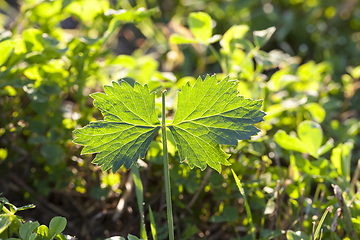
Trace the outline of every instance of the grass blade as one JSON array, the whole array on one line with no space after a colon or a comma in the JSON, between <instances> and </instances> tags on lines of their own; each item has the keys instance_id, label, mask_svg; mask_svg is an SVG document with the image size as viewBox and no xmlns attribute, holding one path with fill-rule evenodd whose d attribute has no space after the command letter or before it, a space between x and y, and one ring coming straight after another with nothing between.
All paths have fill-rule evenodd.
<instances>
[{"instance_id":1,"label":"grass blade","mask_svg":"<svg viewBox=\"0 0 360 240\"><path fill-rule=\"evenodd\" d=\"M147 235L145 227L144 217L143 206L143 187L140 176L139 170L136 166L132 166L133 179L134 181L136 191L137 201L138 206L140 215L140 238L145 239L147 239Z\"/></svg>"},{"instance_id":2,"label":"grass blade","mask_svg":"<svg viewBox=\"0 0 360 240\"><path fill-rule=\"evenodd\" d=\"M249 219L249 223L251 228L251 232L253 240L256 240L255 231L255 229L253 225L252 216L249 205L247 201L245 193L242 187L242 185L239 179L233 170L232 168L231 170L232 172L236 183L239 190L242 195L243 195L245 207L248 219Z\"/></svg>"},{"instance_id":3,"label":"grass blade","mask_svg":"<svg viewBox=\"0 0 360 240\"><path fill-rule=\"evenodd\" d=\"M149 205L149 209L150 223L151 231L153 239L153 240L157 240L157 237L156 226L154 218L151 207Z\"/></svg>"},{"instance_id":4,"label":"grass blade","mask_svg":"<svg viewBox=\"0 0 360 240\"><path fill-rule=\"evenodd\" d=\"M316 239L319 234L323 223L326 217L328 212L329 212L330 208L331 207L327 207L324 213L321 218L319 223L317 227L314 235L314 239Z\"/></svg>"}]
</instances>

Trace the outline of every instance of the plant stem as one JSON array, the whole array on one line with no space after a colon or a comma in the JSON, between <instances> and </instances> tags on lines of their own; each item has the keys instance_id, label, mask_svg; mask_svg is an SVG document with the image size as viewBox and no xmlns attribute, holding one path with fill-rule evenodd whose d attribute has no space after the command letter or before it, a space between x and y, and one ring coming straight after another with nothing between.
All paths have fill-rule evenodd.
<instances>
[{"instance_id":1,"label":"plant stem","mask_svg":"<svg viewBox=\"0 0 360 240\"><path fill-rule=\"evenodd\" d=\"M16 222L21 225L22 223L15 215L15 213L14 213L9 210L4 206L3 205L2 210L3 212L4 210L5 214L9 215L12 220Z\"/></svg>"},{"instance_id":2,"label":"plant stem","mask_svg":"<svg viewBox=\"0 0 360 240\"><path fill-rule=\"evenodd\" d=\"M163 153L164 169L165 181L166 198L167 210L167 214L168 226L169 238L170 240L174 240L174 236L173 217L172 211L171 190L170 179L169 162L167 146L167 135L166 131L165 112L165 92L167 91L163 91L162 94L162 131Z\"/></svg>"},{"instance_id":3,"label":"plant stem","mask_svg":"<svg viewBox=\"0 0 360 240\"><path fill-rule=\"evenodd\" d=\"M224 74L226 75L228 74L228 70L227 67L226 62L223 61L221 57L221 56L211 44L208 45L208 46L211 52L213 53L220 65Z\"/></svg>"}]
</instances>

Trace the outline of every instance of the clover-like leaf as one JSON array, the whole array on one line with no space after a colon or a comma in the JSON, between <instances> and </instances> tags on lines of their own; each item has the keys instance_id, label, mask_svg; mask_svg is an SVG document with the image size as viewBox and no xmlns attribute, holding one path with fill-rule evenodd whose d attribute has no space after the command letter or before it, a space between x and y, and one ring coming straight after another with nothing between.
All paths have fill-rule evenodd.
<instances>
[{"instance_id":1,"label":"clover-like leaf","mask_svg":"<svg viewBox=\"0 0 360 240\"><path fill-rule=\"evenodd\" d=\"M220 40L222 36L218 34L212 36L212 19L208 13L202 12L194 12L189 14L188 21L188 25L193 37L184 36L175 33L170 36L169 41L172 44L185 44L200 43L205 45L209 45L216 42Z\"/></svg>"},{"instance_id":2,"label":"clover-like leaf","mask_svg":"<svg viewBox=\"0 0 360 240\"><path fill-rule=\"evenodd\" d=\"M220 40L220 44L225 52L228 53L232 52L234 49L234 44L235 40L239 40L243 39L245 35L248 31L249 30L249 26L245 25L235 25L228 29L223 36L221 42Z\"/></svg>"},{"instance_id":3,"label":"clover-like leaf","mask_svg":"<svg viewBox=\"0 0 360 240\"><path fill-rule=\"evenodd\" d=\"M29 221L21 225L19 229L19 233L22 239L27 240L35 237L31 237L37 234L33 232L40 224L36 221L36 222Z\"/></svg>"},{"instance_id":4,"label":"clover-like leaf","mask_svg":"<svg viewBox=\"0 0 360 240\"><path fill-rule=\"evenodd\" d=\"M211 23L212 19L211 18L207 13L203 12L196 12L190 13L190 14L188 18L188 24L191 31L195 38L198 39L204 43L207 43L208 39L211 38L212 34L212 30Z\"/></svg>"},{"instance_id":5,"label":"clover-like leaf","mask_svg":"<svg viewBox=\"0 0 360 240\"><path fill-rule=\"evenodd\" d=\"M55 237L56 235L61 233L65 229L67 222L66 218L58 216L52 218L49 225L49 232L50 236Z\"/></svg>"},{"instance_id":6,"label":"clover-like leaf","mask_svg":"<svg viewBox=\"0 0 360 240\"><path fill-rule=\"evenodd\" d=\"M189 84L184 85L178 95L178 107L172 123L168 125L169 128L174 137L179 153L181 162L186 161L192 169L195 165L203 170L208 165L219 172L221 171L221 164L226 165L230 165L227 160L229 156L221 148L218 144L237 145L239 140L244 139L248 139L259 131L253 124L257 123L263 120L264 112L260 110L263 101L255 101L251 99L246 99L238 93L236 81L229 81L228 76L218 83L216 76L207 76L204 81L199 77L193 86Z\"/></svg>"},{"instance_id":7,"label":"clover-like leaf","mask_svg":"<svg viewBox=\"0 0 360 240\"><path fill-rule=\"evenodd\" d=\"M297 151L303 153L307 153L316 158L330 150L333 146L333 141L329 140L324 146L321 146L323 139L323 132L321 126L317 123L313 121L306 120L299 124L297 132L299 137L295 136L289 135L283 130L278 130L275 135L274 138L277 144L284 148L284 149Z\"/></svg>"},{"instance_id":8,"label":"clover-like leaf","mask_svg":"<svg viewBox=\"0 0 360 240\"><path fill-rule=\"evenodd\" d=\"M132 88L127 82L123 81L119 83L113 82L112 86L104 86L105 93L96 93L90 95L94 100L94 106L100 109L105 118L101 121L90 122L90 124L80 129L74 131L76 138L74 142L81 145L85 145L82 154L98 153L93 162L102 167L104 171L111 168L114 173L123 165L128 169L136 162L139 157L145 157L145 153L153 138L160 128L160 123L155 111L155 94L150 92L147 85L143 86L136 82Z\"/></svg>"}]
</instances>

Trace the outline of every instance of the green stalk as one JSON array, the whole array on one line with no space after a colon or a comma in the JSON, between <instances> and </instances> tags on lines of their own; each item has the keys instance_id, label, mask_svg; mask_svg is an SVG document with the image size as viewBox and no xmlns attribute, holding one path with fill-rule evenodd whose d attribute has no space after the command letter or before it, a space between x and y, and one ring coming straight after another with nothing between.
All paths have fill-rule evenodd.
<instances>
[{"instance_id":1,"label":"green stalk","mask_svg":"<svg viewBox=\"0 0 360 240\"><path fill-rule=\"evenodd\" d=\"M10 215L11 220L16 222L16 223L21 225L23 223L16 217L15 213L14 213L9 210L4 205L2 208L2 211L4 211L6 215L7 214L9 217Z\"/></svg>"},{"instance_id":2,"label":"green stalk","mask_svg":"<svg viewBox=\"0 0 360 240\"><path fill-rule=\"evenodd\" d=\"M238 188L243 197L245 206L246 213L248 217L249 223L251 230L250 230L252 237L253 240L256 240L256 229L253 224L251 210L246 198L245 192L239 179L235 173L233 169L231 169L232 173Z\"/></svg>"},{"instance_id":3,"label":"green stalk","mask_svg":"<svg viewBox=\"0 0 360 240\"><path fill-rule=\"evenodd\" d=\"M226 75L228 74L228 70L227 67L226 62L222 61L222 60L221 56L211 44L208 45L208 46L211 52L213 53L220 65L224 74Z\"/></svg>"},{"instance_id":4,"label":"green stalk","mask_svg":"<svg viewBox=\"0 0 360 240\"><path fill-rule=\"evenodd\" d=\"M331 207L327 207L317 227L314 235L314 239L317 239L318 235L320 234L322 225L326 217L328 212L329 212L330 208ZM320 238L318 239L321 239L321 235Z\"/></svg>"},{"instance_id":5,"label":"green stalk","mask_svg":"<svg viewBox=\"0 0 360 240\"><path fill-rule=\"evenodd\" d=\"M139 170L137 166L134 166L130 169L132 170L134 185L135 183L136 194L137 200L140 216L140 235L141 239L148 239L145 227L145 223L143 207L143 186L142 184L140 175Z\"/></svg>"},{"instance_id":6,"label":"green stalk","mask_svg":"<svg viewBox=\"0 0 360 240\"><path fill-rule=\"evenodd\" d=\"M169 162L167 146L167 139L165 115L165 94L166 90L162 92L162 131L163 153L164 169L165 181L166 198L167 210L167 214L168 226L169 238L170 240L174 240L174 236L173 217L172 211L171 190L170 179Z\"/></svg>"}]
</instances>

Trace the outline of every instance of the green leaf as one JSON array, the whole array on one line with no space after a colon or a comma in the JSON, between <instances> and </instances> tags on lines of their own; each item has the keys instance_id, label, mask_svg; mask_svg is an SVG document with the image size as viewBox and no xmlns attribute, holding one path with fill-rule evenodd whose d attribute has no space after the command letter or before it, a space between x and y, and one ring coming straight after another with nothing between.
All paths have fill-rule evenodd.
<instances>
[{"instance_id":1,"label":"green leaf","mask_svg":"<svg viewBox=\"0 0 360 240\"><path fill-rule=\"evenodd\" d=\"M44 47L46 43L41 31L37 29L26 29L22 34L28 51L32 51L34 52L39 51L39 52L44 50Z\"/></svg>"},{"instance_id":2,"label":"green leaf","mask_svg":"<svg viewBox=\"0 0 360 240\"><path fill-rule=\"evenodd\" d=\"M346 181L350 181L350 176L351 156L351 152L353 148L354 147L352 143L348 142L347 142L343 144L342 143L332 150L331 161L337 170L338 174L342 177L346 179Z\"/></svg>"},{"instance_id":3,"label":"green leaf","mask_svg":"<svg viewBox=\"0 0 360 240\"><path fill-rule=\"evenodd\" d=\"M303 121L303 122L299 124L297 132L300 139L304 144L309 153L310 154L315 157L318 157L317 151L321 146L323 138L323 133L322 129L318 123L311 121Z\"/></svg>"},{"instance_id":4,"label":"green leaf","mask_svg":"<svg viewBox=\"0 0 360 240\"><path fill-rule=\"evenodd\" d=\"M143 240L141 239L140 239L137 237L133 235L129 234L128 234L127 238L128 236L128 240Z\"/></svg>"},{"instance_id":5,"label":"green leaf","mask_svg":"<svg viewBox=\"0 0 360 240\"><path fill-rule=\"evenodd\" d=\"M144 206L143 195L143 186L141 180L140 173L138 167L134 166L136 167L132 167L133 178L134 182L136 195L138 207L140 215L140 234L141 238L148 239L145 227L145 223L143 207Z\"/></svg>"},{"instance_id":6,"label":"green leaf","mask_svg":"<svg viewBox=\"0 0 360 240\"><path fill-rule=\"evenodd\" d=\"M151 206L149 206L149 210L150 224L151 231L153 239L153 240L157 240L158 239L157 236L156 226L154 218L152 211Z\"/></svg>"},{"instance_id":7,"label":"green leaf","mask_svg":"<svg viewBox=\"0 0 360 240\"><path fill-rule=\"evenodd\" d=\"M60 240L73 240L74 238L73 237L69 235L57 234L55 237L55 239Z\"/></svg>"},{"instance_id":8,"label":"green leaf","mask_svg":"<svg viewBox=\"0 0 360 240\"><path fill-rule=\"evenodd\" d=\"M330 150L332 147L333 149L334 143L334 141L331 137L325 144L318 149L318 155L320 156L324 154Z\"/></svg>"},{"instance_id":9,"label":"green leaf","mask_svg":"<svg viewBox=\"0 0 360 240\"><path fill-rule=\"evenodd\" d=\"M317 238L320 233L321 228L326 217L328 212L329 212L330 208L331 207L327 207L317 227L314 235L314 239L318 239Z\"/></svg>"},{"instance_id":10,"label":"green leaf","mask_svg":"<svg viewBox=\"0 0 360 240\"><path fill-rule=\"evenodd\" d=\"M0 42L0 53L1 51L0 60L0 66L2 66L7 60L10 56L13 50L13 45L11 41L12 40L5 40L7 41Z\"/></svg>"},{"instance_id":11,"label":"green leaf","mask_svg":"<svg viewBox=\"0 0 360 240\"><path fill-rule=\"evenodd\" d=\"M159 7L157 7L146 10L144 8L140 8L136 10L128 10L122 9L118 10L110 9L104 14L110 16L111 15L113 17L109 24L108 29L104 35L102 41L104 43L106 42L110 35L112 35L119 26L128 22L133 22L137 23L142 21L150 17L154 14L159 11Z\"/></svg>"},{"instance_id":12,"label":"green leaf","mask_svg":"<svg viewBox=\"0 0 360 240\"><path fill-rule=\"evenodd\" d=\"M300 139L295 136L291 136L287 134L284 130L278 130L274 136L274 138L277 144L283 148L287 150L292 150L302 152L302 153L307 151L306 150L302 143Z\"/></svg>"},{"instance_id":13,"label":"green leaf","mask_svg":"<svg viewBox=\"0 0 360 240\"><path fill-rule=\"evenodd\" d=\"M326 159L322 158L316 159L318 160L312 161L310 162L309 160L304 158L301 156L297 156L296 159L296 165L300 171L309 175L317 175L326 176L328 167L328 162Z\"/></svg>"},{"instance_id":14,"label":"green leaf","mask_svg":"<svg viewBox=\"0 0 360 240\"><path fill-rule=\"evenodd\" d=\"M42 225L38 227L37 230L37 235L36 239L50 239L50 236L48 227L46 225Z\"/></svg>"},{"instance_id":15,"label":"green leaf","mask_svg":"<svg viewBox=\"0 0 360 240\"><path fill-rule=\"evenodd\" d=\"M202 42L206 44L208 43L208 39L212 37L212 30L211 23L212 19L211 18L207 13L203 12L194 12L189 14L188 21L189 28L196 39L198 39Z\"/></svg>"},{"instance_id":16,"label":"green leaf","mask_svg":"<svg viewBox=\"0 0 360 240\"><path fill-rule=\"evenodd\" d=\"M187 44L196 43L200 42L198 40L193 38L189 38L182 36L178 34L173 34L170 36L169 43L174 44Z\"/></svg>"},{"instance_id":17,"label":"green leaf","mask_svg":"<svg viewBox=\"0 0 360 240\"><path fill-rule=\"evenodd\" d=\"M304 106L304 107L311 115L314 119L315 120L319 123L323 122L324 118L325 120L326 113L324 109L320 104L316 103L309 103L305 105Z\"/></svg>"},{"instance_id":18,"label":"green leaf","mask_svg":"<svg viewBox=\"0 0 360 240\"><path fill-rule=\"evenodd\" d=\"M221 40L222 36L223 35L217 34L216 34L214 35L206 41L210 44L211 43L219 42L217 41Z\"/></svg>"},{"instance_id":19,"label":"green leaf","mask_svg":"<svg viewBox=\"0 0 360 240\"><path fill-rule=\"evenodd\" d=\"M322 143L323 137L323 132L321 127L318 123L311 121L304 121L298 125L298 134L299 138L295 136L289 136L286 132L282 130L278 130L274 137L277 144L278 144L284 149L297 151L303 153L308 153L312 156L316 158L319 156L319 153L325 153L327 149L330 145L325 144L324 148L320 148ZM331 144L331 142L328 143Z\"/></svg>"},{"instance_id":20,"label":"green leaf","mask_svg":"<svg viewBox=\"0 0 360 240\"><path fill-rule=\"evenodd\" d=\"M83 128L74 130L76 138L73 142L85 146L81 154L89 154L98 153L93 162L102 167L104 171L112 168L114 173L123 165L128 169L136 162L139 157L145 157L145 153L153 138L160 128L160 123L155 110L155 93L150 93L147 84L143 86L136 82L133 89L128 83L123 81L119 83L113 82L112 86L104 86L105 93L97 93L90 95L94 100L94 106L101 110L102 114L105 116L104 121L98 121L92 122Z\"/></svg>"},{"instance_id":21,"label":"green leaf","mask_svg":"<svg viewBox=\"0 0 360 240\"><path fill-rule=\"evenodd\" d=\"M264 30L256 31L253 32L254 38L254 42L256 46L261 47L267 43L267 42L271 37L275 31L277 29L274 27L270 27Z\"/></svg>"},{"instance_id":22,"label":"green leaf","mask_svg":"<svg viewBox=\"0 0 360 240\"><path fill-rule=\"evenodd\" d=\"M233 26L225 32L221 41L220 40L220 44L226 53L233 51L235 44L234 40L237 39L242 39L248 31L249 30L249 26L245 25L237 25Z\"/></svg>"},{"instance_id":23,"label":"green leaf","mask_svg":"<svg viewBox=\"0 0 360 240\"><path fill-rule=\"evenodd\" d=\"M137 9L134 13L135 17L134 22L138 23L139 22L143 21L148 18L155 14L155 13L159 12L159 7L155 7L150 9L141 8Z\"/></svg>"},{"instance_id":24,"label":"green leaf","mask_svg":"<svg viewBox=\"0 0 360 240\"><path fill-rule=\"evenodd\" d=\"M11 224L12 220L10 215L8 214L0 214L0 233L1 233L6 230L9 225Z\"/></svg>"},{"instance_id":25,"label":"green leaf","mask_svg":"<svg viewBox=\"0 0 360 240\"><path fill-rule=\"evenodd\" d=\"M260 110L263 101L255 101L250 99L246 99L238 94L236 81L229 81L228 76L218 83L217 77L215 75L211 77L207 76L204 81L199 77L192 87L188 84L184 85L178 95L178 106L172 124L168 125L171 132L174 137L179 153L181 162L187 162L192 169L195 165L203 170L208 165L219 172L221 171L221 164L226 165L231 165L227 160L229 156L220 148L219 144L233 145L237 145L239 140L244 139L248 139L259 131L253 124L257 123L263 120L265 113Z\"/></svg>"},{"instance_id":26,"label":"green leaf","mask_svg":"<svg viewBox=\"0 0 360 240\"><path fill-rule=\"evenodd\" d=\"M29 221L21 225L19 229L19 233L22 239L25 240L31 239L34 235L33 231L39 226L39 224L36 220L36 222Z\"/></svg>"},{"instance_id":27,"label":"green leaf","mask_svg":"<svg viewBox=\"0 0 360 240\"><path fill-rule=\"evenodd\" d=\"M58 234L59 234L65 229L67 222L66 218L57 216L57 217L52 218L49 225L49 230L50 236L54 237Z\"/></svg>"}]
</instances>

